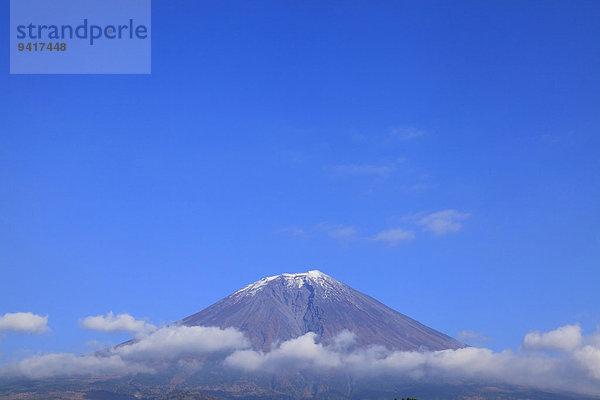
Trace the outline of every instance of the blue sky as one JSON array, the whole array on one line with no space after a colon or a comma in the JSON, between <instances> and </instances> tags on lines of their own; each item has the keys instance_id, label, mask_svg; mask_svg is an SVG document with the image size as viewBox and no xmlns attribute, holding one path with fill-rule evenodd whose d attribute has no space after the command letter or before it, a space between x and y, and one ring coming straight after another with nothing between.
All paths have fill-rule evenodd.
<instances>
[{"instance_id":1,"label":"blue sky","mask_svg":"<svg viewBox=\"0 0 600 400\"><path fill-rule=\"evenodd\" d=\"M110 312L127 313L155 324L171 322L200 310L241 287L265 276L318 269L434 328L454 336L465 329L483 335L491 349L517 348L527 332L577 323L588 333L600 325L600 156L600 3L595 1L399 2L171 2L155 0L152 5L152 75L9 75L8 51L0 53L0 222L0 313L29 312L48 317L48 331L40 334L1 333L0 363L46 352L85 352L87 341L118 342L129 336L85 331L79 324L84 317ZM8 2L0 2L0 17L8 22ZM3 33L0 44L8 47L8 32Z\"/></svg>"}]
</instances>

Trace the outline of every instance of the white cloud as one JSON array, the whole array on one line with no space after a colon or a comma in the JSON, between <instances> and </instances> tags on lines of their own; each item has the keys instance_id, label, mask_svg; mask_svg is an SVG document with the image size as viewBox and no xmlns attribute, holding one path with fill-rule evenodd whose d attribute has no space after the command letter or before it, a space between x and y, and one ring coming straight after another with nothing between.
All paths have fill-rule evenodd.
<instances>
[{"instance_id":1,"label":"white cloud","mask_svg":"<svg viewBox=\"0 0 600 400\"><path fill-rule=\"evenodd\" d=\"M249 347L249 342L241 332L233 328L221 329L217 327L191 326L168 326L159 329L129 345L114 347L113 352L126 359L144 360L167 359L171 360L181 357L194 357L209 353Z\"/></svg>"},{"instance_id":2,"label":"white cloud","mask_svg":"<svg viewBox=\"0 0 600 400\"><path fill-rule=\"evenodd\" d=\"M376 234L371 240L385 242L391 245L397 245L401 242L411 240L415 238L414 232L397 228L399 229L391 229L382 231Z\"/></svg>"},{"instance_id":3,"label":"white cloud","mask_svg":"<svg viewBox=\"0 0 600 400\"><path fill-rule=\"evenodd\" d=\"M48 316L42 316L34 314L30 312L18 312L14 313L7 313L0 317L0 331L24 332L39 333L46 331L49 329L47 325L48 320Z\"/></svg>"},{"instance_id":4,"label":"white cloud","mask_svg":"<svg viewBox=\"0 0 600 400\"><path fill-rule=\"evenodd\" d=\"M134 333L147 332L154 330L155 326L142 320L137 320L131 315L123 313L115 316L112 312L108 312L106 316L101 315L93 316L88 316L81 321L81 325L84 329L101 331L106 332L117 332L122 331Z\"/></svg>"},{"instance_id":5,"label":"white cloud","mask_svg":"<svg viewBox=\"0 0 600 400\"><path fill-rule=\"evenodd\" d=\"M524 338L523 347L526 350L548 350L571 351L580 346L583 342L581 327L578 325L566 325L546 333L541 333L538 331L528 333Z\"/></svg>"},{"instance_id":6,"label":"white cloud","mask_svg":"<svg viewBox=\"0 0 600 400\"><path fill-rule=\"evenodd\" d=\"M586 367L588 375L596 380L600 380L600 347L596 347L591 345L587 345L582 348L575 351L574 354L576 360Z\"/></svg>"},{"instance_id":7,"label":"white cloud","mask_svg":"<svg viewBox=\"0 0 600 400\"><path fill-rule=\"evenodd\" d=\"M316 342L317 334L310 332L302 336L283 342L277 348L265 353L252 350L243 350L237 351L230 355L225 360L225 364L233 367L237 367L249 371L270 371L274 372L291 367L301 369L310 367L319 369L322 368L328 368L341 366L341 361L340 354L327 348Z\"/></svg>"},{"instance_id":8,"label":"white cloud","mask_svg":"<svg viewBox=\"0 0 600 400\"><path fill-rule=\"evenodd\" d=\"M356 337L355 333L345 329L333 338L333 347L338 350L342 350L349 349L353 345L354 345L356 341Z\"/></svg>"},{"instance_id":9,"label":"white cloud","mask_svg":"<svg viewBox=\"0 0 600 400\"><path fill-rule=\"evenodd\" d=\"M462 222L467 219L470 215L469 213L460 212L456 210L449 209L432 213L420 218L417 222L417 224L422 226L424 230L433 233L434 235L441 236L451 233L458 232L462 227Z\"/></svg>"}]
</instances>

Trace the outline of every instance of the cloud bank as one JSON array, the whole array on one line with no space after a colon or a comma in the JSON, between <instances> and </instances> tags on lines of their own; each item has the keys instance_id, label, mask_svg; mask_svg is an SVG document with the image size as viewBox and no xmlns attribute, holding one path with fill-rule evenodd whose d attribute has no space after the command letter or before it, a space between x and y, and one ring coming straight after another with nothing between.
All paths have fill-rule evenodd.
<instances>
[{"instance_id":1,"label":"cloud bank","mask_svg":"<svg viewBox=\"0 0 600 400\"><path fill-rule=\"evenodd\" d=\"M376 234L373 238L374 241L384 242L390 245L394 246L400 244L401 242L413 240L415 236L414 232L398 228L396 229L391 229L382 231Z\"/></svg>"},{"instance_id":2,"label":"cloud bank","mask_svg":"<svg viewBox=\"0 0 600 400\"><path fill-rule=\"evenodd\" d=\"M508 350L497 352L484 348L469 347L461 349L429 352L421 351L392 351L381 346L359 348L353 346L355 335L348 331L341 332L329 345L320 344L318 335L312 333L284 342L267 352L253 350L243 333L233 328L166 326L144 335L126 345L121 345L98 353L81 356L70 354L52 354L35 356L0 368L0 375L36 378L77 375L134 374L140 372L160 372L162 367L188 365L200 368L207 356L213 357L221 367L245 372L275 374L285 371L289 372L300 371L332 374L336 373L349 374L359 377L382 376L413 379L422 382L486 382L500 384L520 385L546 390L575 392L588 395L600 393L600 332L585 336L578 325L568 325L549 332L533 332L526 334L520 351L515 352Z\"/></svg>"},{"instance_id":3,"label":"cloud bank","mask_svg":"<svg viewBox=\"0 0 600 400\"><path fill-rule=\"evenodd\" d=\"M145 365L128 361L116 354L112 354L107 356L100 356L92 354L81 356L69 353L53 353L55 354L39 355L28 358L14 365L0 367L0 376L17 377L24 377L36 379L55 377L72 376L92 376L115 375L125 375L143 372L151 373L156 371Z\"/></svg>"},{"instance_id":4,"label":"cloud bank","mask_svg":"<svg viewBox=\"0 0 600 400\"><path fill-rule=\"evenodd\" d=\"M536 351L514 352L507 350L498 353L485 348L470 347L456 350L446 350L429 352L409 351L391 351L379 345L347 351L318 343L316 334L310 333L283 343L277 348L269 352L262 352L246 349L235 351L224 360L225 365L251 372L258 371L276 372L288 368L336 371L364 376L388 375L426 381L460 380L470 382L476 381L520 385L547 390L568 391L586 394L600 394L600 347L596 341L596 334L589 337L582 336L579 325L568 325L540 335L544 338L551 338L552 349L559 348L565 352L560 358L543 352L547 347L536 347ZM531 333L526 335L523 347L532 340Z\"/></svg>"},{"instance_id":5,"label":"cloud bank","mask_svg":"<svg viewBox=\"0 0 600 400\"><path fill-rule=\"evenodd\" d=\"M41 333L49 329L47 325L48 321L48 316L42 316L34 314L30 312L17 312L15 313L7 313L1 316L0 317L0 331L22 332L35 333Z\"/></svg>"},{"instance_id":6,"label":"cloud bank","mask_svg":"<svg viewBox=\"0 0 600 400\"><path fill-rule=\"evenodd\" d=\"M247 348L250 344L243 334L234 328L221 329L216 327L188 326L166 326L144 335L128 343L91 354L80 356L68 353L60 353L34 356L21 361L15 364L0 366L0 376L38 378L42 378L66 376L91 376L135 374L140 372L153 373L160 372L162 366L166 366L169 362L196 358L211 354L217 354L225 351L228 354L238 349Z\"/></svg>"}]
</instances>

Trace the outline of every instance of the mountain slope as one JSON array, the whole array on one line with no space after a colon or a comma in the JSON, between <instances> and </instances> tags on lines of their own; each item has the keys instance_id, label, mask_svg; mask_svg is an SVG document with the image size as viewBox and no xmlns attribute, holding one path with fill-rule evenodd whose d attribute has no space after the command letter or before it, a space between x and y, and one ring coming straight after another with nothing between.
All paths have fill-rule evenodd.
<instances>
[{"instance_id":1,"label":"mountain slope","mask_svg":"<svg viewBox=\"0 0 600 400\"><path fill-rule=\"evenodd\" d=\"M275 343L295 338L310 332L316 332L324 343L330 342L336 335L345 330L355 333L356 345L362 346L376 344L399 350L436 350L461 348L465 345L446 335L430 328L386 306L374 299L318 271L314 270L306 273L283 274L262 279L239 290L209 307L178 322L188 326L202 325L206 326L235 327L246 334L255 349L269 350Z\"/></svg>"}]
</instances>

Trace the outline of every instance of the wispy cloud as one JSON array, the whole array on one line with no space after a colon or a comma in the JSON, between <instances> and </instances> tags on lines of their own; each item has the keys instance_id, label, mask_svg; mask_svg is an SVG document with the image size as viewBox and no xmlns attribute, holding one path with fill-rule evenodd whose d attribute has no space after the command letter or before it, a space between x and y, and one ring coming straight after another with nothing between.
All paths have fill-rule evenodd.
<instances>
[{"instance_id":1,"label":"wispy cloud","mask_svg":"<svg viewBox=\"0 0 600 400\"><path fill-rule=\"evenodd\" d=\"M414 232L398 228L380 231L373 236L360 235L358 229L353 226L337 225L322 223L318 227L327 234L331 238L340 241L348 242L349 241L371 241L382 242L394 246L398 245L402 242L411 240L415 238Z\"/></svg>"},{"instance_id":2,"label":"wispy cloud","mask_svg":"<svg viewBox=\"0 0 600 400\"><path fill-rule=\"evenodd\" d=\"M360 163L340 164L325 168L335 177L358 176L385 178L398 170L400 165L406 162L406 158L397 158L396 160L385 163Z\"/></svg>"},{"instance_id":3,"label":"wispy cloud","mask_svg":"<svg viewBox=\"0 0 600 400\"><path fill-rule=\"evenodd\" d=\"M469 213L449 209L426 214L418 214L411 216L403 217L404 223L411 223L421 227L423 231L432 233L437 236L442 236L460 231L465 220L470 217ZM322 229L329 233L330 237L338 239L360 239L386 243L393 246L415 239L417 234L412 230L398 227L380 231L370 237L360 237L356 228L352 226L334 225L328 225L322 224Z\"/></svg>"},{"instance_id":4,"label":"wispy cloud","mask_svg":"<svg viewBox=\"0 0 600 400\"><path fill-rule=\"evenodd\" d=\"M133 333L148 332L157 328L155 326L142 320L137 320L132 316L125 313L114 315L113 312L109 312L105 315L89 316L80 321L82 327L87 330L93 330L107 332L128 332Z\"/></svg>"},{"instance_id":5,"label":"wispy cloud","mask_svg":"<svg viewBox=\"0 0 600 400\"><path fill-rule=\"evenodd\" d=\"M552 144L560 142L560 136L555 134L543 134L539 136L540 141L547 144Z\"/></svg>"},{"instance_id":6,"label":"wispy cloud","mask_svg":"<svg viewBox=\"0 0 600 400\"><path fill-rule=\"evenodd\" d=\"M318 227L321 231L325 232L330 238L341 241L367 241L384 243L391 246L396 246L402 243L416 239L417 235L413 230L400 227L381 230L372 235L359 234L359 230L355 226L325 223L321 223ZM461 230L464 222L471 214L454 210L443 210L428 214L422 213L402 218L405 224L413 224L421 227L424 232L429 232L436 236L444 236ZM300 231L304 234L304 229Z\"/></svg>"},{"instance_id":7,"label":"wispy cloud","mask_svg":"<svg viewBox=\"0 0 600 400\"><path fill-rule=\"evenodd\" d=\"M373 236L372 240L386 243L393 246L397 245L403 242L413 240L415 236L414 232L405 229L397 228L393 229L384 230L380 232Z\"/></svg>"},{"instance_id":8,"label":"wispy cloud","mask_svg":"<svg viewBox=\"0 0 600 400\"><path fill-rule=\"evenodd\" d=\"M337 240L347 241L350 240L357 239L357 235L358 231L355 227L337 224L319 223L319 228L323 231L330 237Z\"/></svg>"},{"instance_id":9,"label":"wispy cloud","mask_svg":"<svg viewBox=\"0 0 600 400\"><path fill-rule=\"evenodd\" d=\"M470 214L465 212L461 212L451 209L435 212L424 216L418 219L416 223L421 226L423 230L431 233L437 236L442 236L460 231L463 225L463 221L470 217Z\"/></svg>"},{"instance_id":10,"label":"wispy cloud","mask_svg":"<svg viewBox=\"0 0 600 400\"><path fill-rule=\"evenodd\" d=\"M280 233L298 237L303 236L305 236L307 233L305 229L294 226L290 226L292 227L287 227L283 228L278 231Z\"/></svg>"},{"instance_id":11,"label":"wispy cloud","mask_svg":"<svg viewBox=\"0 0 600 400\"><path fill-rule=\"evenodd\" d=\"M395 139L406 140L411 140L425 135L425 131L411 127L394 127L389 130L389 134L391 138Z\"/></svg>"},{"instance_id":12,"label":"wispy cloud","mask_svg":"<svg viewBox=\"0 0 600 400\"><path fill-rule=\"evenodd\" d=\"M370 175L381 176L381 177L389 175L394 169L393 165L359 164L345 164L343 165L338 165L331 167L331 171L334 176L361 175Z\"/></svg>"},{"instance_id":13,"label":"wispy cloud","mask_svg":"<svg viewBox=\"0 0 600 400\"><path fill-rule=\"evenodd\" d=\"M47 325L48 321L48 316L42 316L28 312L17 312L15 313L7 313L1 316L0 317L0 331L24 332L35 333L40 333L48 330L49 329Z\"/></svg>"},{"instance_id":14,"label":"wispy cloud","mask_svg":"<svg viewBox=\"0 0 600 400\"><path fill-rule=\"evenodd\" d=\"M457 334L457 339L462 342L470 345L479 347L483 346L488 343L490 339L481 333L470 330L463 330Z\"/></svg>"}]
</instances>

